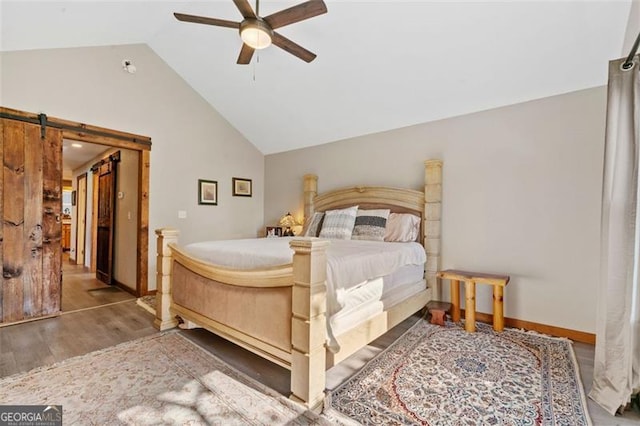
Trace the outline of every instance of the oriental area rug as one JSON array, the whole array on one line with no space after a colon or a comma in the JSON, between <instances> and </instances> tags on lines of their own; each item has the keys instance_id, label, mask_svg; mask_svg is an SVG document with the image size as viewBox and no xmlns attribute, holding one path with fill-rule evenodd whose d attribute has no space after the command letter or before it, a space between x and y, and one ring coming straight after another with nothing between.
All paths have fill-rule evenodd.
<instances>
[{"instance_id":1,"label":"oriental area rug","mask_svg":"<svg viewBox=\"0 0 640 426\"><path fill-rule=\"evenodd\" d=\"M458 325L448 323L443 327L420 320L399 339L352 377L333 391L328 398L332 407L329 411L335 410L362 424L477 425L592 425L590 419L573 349L570 341L509 329L497 334L487 324L478 324L476 333L468 333Z\"/></svg>"},{"instance_id":2,"label":"oriental area rug","mask_svg":"<svg viewBox=\"0 0 640 426\"><path fill-rule=\"evenodd\" d=\"M301 406L244 375L190 341L178 332L168 332L136 340L20 374L0 379L0 405L62 405L62 422L66 425L292 425L331 425L337 422L307 411Z\"/></svg>"}]
</instances>

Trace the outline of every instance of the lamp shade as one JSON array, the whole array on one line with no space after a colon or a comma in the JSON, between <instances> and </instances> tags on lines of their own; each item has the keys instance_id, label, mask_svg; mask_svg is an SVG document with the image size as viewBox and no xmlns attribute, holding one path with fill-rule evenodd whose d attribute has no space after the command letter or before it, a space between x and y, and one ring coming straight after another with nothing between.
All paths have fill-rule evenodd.
<instances>
[{"instance_id":1,"label":"lamp shade","mask_svg":"<svg viewBox=\"0 0 640 426\"><path fill-rule=\"evenodd\" d=\"M279 222L280 226L288 228L292 227L296 225L296 222L293 216L289 212L281 218Z\"/></svg>"}]
</instances>

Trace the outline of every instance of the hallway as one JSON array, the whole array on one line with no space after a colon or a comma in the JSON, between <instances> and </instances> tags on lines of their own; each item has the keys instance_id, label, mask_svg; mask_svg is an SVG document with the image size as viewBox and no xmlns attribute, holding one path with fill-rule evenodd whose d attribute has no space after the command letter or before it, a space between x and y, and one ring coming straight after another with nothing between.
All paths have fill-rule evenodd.
<instances>
[{"instance_id":1,"label":"hallway","mask_svg":"<svg viewBox=\"0 0 640 426\"><path fill-rule=\"evenodd\" d=\"M63 257L62 299L61 308L62 312L66 313L79 310L88 309L129 300L135 300L134 296L115 286L106 285L95 278L95 273L90 272L88 268L70 263L68 253L64 252Z\"/></svg>"}]
</instances>

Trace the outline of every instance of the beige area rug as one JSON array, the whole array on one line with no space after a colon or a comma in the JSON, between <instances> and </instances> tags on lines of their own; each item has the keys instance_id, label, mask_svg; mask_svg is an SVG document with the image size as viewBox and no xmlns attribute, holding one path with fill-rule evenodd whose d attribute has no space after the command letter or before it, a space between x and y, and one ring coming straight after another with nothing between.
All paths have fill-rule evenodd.
<instances>
[{"instance_id":1,"label":"beige area rug","mask_svg":"<svg viewBox=\"0 0 640 426\"><path fill-rule=\"evenodd\" d=\"M337 424L336 420L305 411L303 407L247 377L190 341L178 332L168 332L129 342L0 380L0 400L4 405L23 404L63 405L63 423L71 425L111 425L115 424L142 425L324 425Z\"/></svg>"}]
</instances>

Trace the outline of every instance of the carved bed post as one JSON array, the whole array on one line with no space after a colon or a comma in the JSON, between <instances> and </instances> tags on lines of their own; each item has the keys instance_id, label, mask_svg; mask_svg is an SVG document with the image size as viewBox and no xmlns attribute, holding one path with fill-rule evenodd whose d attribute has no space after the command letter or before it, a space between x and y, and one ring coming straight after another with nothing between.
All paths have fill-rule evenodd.
<instances>
[{"instance_id":1,"label":"carved bed post","mask_svg":"<svg viewBox=\"0 0 640 426\"><path fill-rule=\"evenodd\" d=\"M177 229L169 228L156 229L157 241L157 257L156 290L156 317L153 325L161 331L177 326L178 322L174 316L170 313L171 293L171 279L172 257L171 249L169 248L169 244L176 244L179 232Z\"/></svg>"},{"instance_id":2,"label":"carved bed post","mask_svg":"<svg viewBox=\"0 0 640 426\"><path fill-rule=\"evenodd\" d=\"M305 222L314 214L315 210L314 203L314 199L317 194L317 184L318 176L311 174L305 174L304 177L303 195L304 203L304 220Z\"/></svg>"},{"instance_id":3,"label":"carved bed post","mask_svg":"<svg viewBox=\"0 0 640 426\"><path fill-rule=\"evenodd\" d=\"M295 239L290 242L290 246L294 251L293 261L294 281L292 293L292 322L291 399L301 403L313 410L319 410L322 406L324 400L326 356L325 344L326 338L326 251L329 241L315 239Z\"/></svg>"},{"instance_id":4,"label":"carved bed post","mask_svg":"<svg viewBox=\"0 0 640 426\"><path fill-rule=\"evenodd\" d=\"M424 245L427 256L426 269L425 267L427 284L432 290L432 300L440 300L441 295L440 288L436 274L440 270L441 252L441 228L442 206L442 160L427 160L425 163L425 210L424 214L425 220L424 227Z\"/></svg>"}]
</instances>

